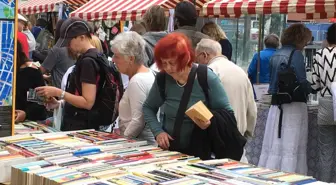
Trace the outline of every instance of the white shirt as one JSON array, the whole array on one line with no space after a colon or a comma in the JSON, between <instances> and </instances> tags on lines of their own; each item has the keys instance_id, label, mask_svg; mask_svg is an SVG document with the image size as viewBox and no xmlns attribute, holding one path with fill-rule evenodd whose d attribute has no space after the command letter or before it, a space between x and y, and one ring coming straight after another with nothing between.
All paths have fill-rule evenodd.
<instances>
[{"instance_id":1,"label":"white shirt","mask_svg":"<svg viewBox=\"0 0 336 185\"><path fill-rule=\"evenodd\" d=\"M69 67L65 74L64 75L62 79L61 85L61 89L64 90L66 90L66 88L68 77L70 74L70 72L71 74L75 66L74 64L73 66Z\"/></svg>"},{"instance_id":2,"label":"white shirt","mask_svg":"<svg viewBox=\"0 0 336 185\"><path fill-rule=\"evenodd\" d=\"M34 36L31 32L30 30L23 30L22 33L23 33L27 36L27 40L29 47L29 52L31 52L35 50L36 46L36 41Z\"/></svg>"},{"instance_id":3,"label":"white shirt","mask_svg":"<svg viewBox=\"0 0 336 185\"><path fill-rule=\"evenodd\" d=\"M155 77L153 71L149 70L149 72L135 74L130 80L127 88L119 104L119 126L121 134L127 137L134 138L138 136L144 131L145 123L143 116L143 112L142 109L143 105L155 80Z\"/></svg>"},{"instance_id":4,"label":"white shirt","mask_svg":"<svg viewBox=\"0 0 336 185\"><path fill-rule=\"evenodd\" d=\"M253 89L249 79L245 71L223 56L213 58L209 63L208 67L212 69L214 73L218 75L223 85L228 97L230 104L234 111L237 122L238 129L242 135L249 136L253 136L254 130L256 124L257 112L257 108L254 99Z\"/></svg>"}]
</instances>

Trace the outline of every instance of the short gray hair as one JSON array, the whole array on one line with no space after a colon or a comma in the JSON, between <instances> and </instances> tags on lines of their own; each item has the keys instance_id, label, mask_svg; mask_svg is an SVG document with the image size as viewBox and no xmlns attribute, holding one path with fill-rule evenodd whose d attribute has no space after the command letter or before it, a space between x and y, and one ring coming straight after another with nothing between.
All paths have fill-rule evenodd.
<instances>
[{"instance_id":1,"label":"short gray hair","mask_svg":"<svg viewBox=\"0 0 336 185\"><path fill-rule=\"evenodd\" d=\"M197 44L196 48L196 52L207 52L205 53L216 55L220 55L222 53L222 49L221 45L217 41L210 39L203 39Z\"/></svg>"},{"instance_id":2,"label":"short gray hair","mask_svg":"<svg viewBox=\"0 0 336 185\"><path fill-rule=\"evenodd\" d=\"M145 56L145 45L146 43L144 39L137 33L133 31L129 31L127 32L123 32L117 35L111 42L111 46L112 50L116 49L120 53L125 56L134 56L135 58L135 62L138 64L144 64Z\"/></svg>"}]
</instances>

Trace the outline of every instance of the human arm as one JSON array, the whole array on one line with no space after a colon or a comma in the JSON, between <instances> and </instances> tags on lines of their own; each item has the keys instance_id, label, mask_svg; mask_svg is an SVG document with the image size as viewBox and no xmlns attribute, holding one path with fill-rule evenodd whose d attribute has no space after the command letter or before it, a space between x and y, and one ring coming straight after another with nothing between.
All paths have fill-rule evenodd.
<instances>
[{"instance_id":1,"label":"human arm","mask_svg":"<svg viewBox=\"0 0 336 185\"><path fill-rule=\"evenodd\" d=\"M127 137L134 138L138 136L142 131L144 128L145 124L143 116L142 108L143 104L146 99L146 94L145 87L143 87L140 81L135 81L138 79L132 79L132 83L129 83L127 91L130 92L128 95L130 105L131 117L131 121L128 125L123 134ZM133 92L138 92L136 93L131 93Z\"/></svg>"},{"instance_id":2,"label":"human arm","mask_svg":"<svg viewBox=\"0 0 336 185\"><path fill-rule=\"evenodd\" d=\"M322 61L322 51L324 50L320 50L316 52L316 57L315 55L313 64L312 73L312 88L317 91L319 91L321 88L321 77L320 75L323 69L323 66L321 65ZM320 73L320 68L322 68L321 71Z\"/></svg>"},{"instance_id":3,"label":"human arm","mask_svg":"<svg viewBox=\"0 0 336 185\"><path fill-rule=\"evenodd\" d=\"M254 98L254 94L253 89L251 84L247 79L247 113L246 117L247 125L247 129L244 135L244 136L248 137L252 137L254 134L254 130L256 125L257 115L257 107Z\"/></svg>"},{"instance_id":4,"label":"human arm","mask_svg":"<svg viewBox=\"0 0 336 185\"><path fill-rule=\"evenodd\" d=\"M157 84L157 80L155 80L149 93L146 100L143 105L143 114L145 122L148 124L152 132L155 137L159 134L163 132L164 132L162 125L157 118L157 112L164 102L164 101L160 95L160 92L159 87Z\"/></svg>"},{"instance_id":5,"label":"human arm","mask_svg":"<svg viewBox=\"0 0 336 185\"><path fill-rule=\"evenodd\" d=\"M220 40L219 42L222 48L222 55L226 56L229 60L231 60L232 54L232 46L229 40L227 39L222 39L224 40Z\"/></svg>"},{"instance_id":6,"label":"human arm","mask_svg":"<svg viewBox=\"0 0 336 185\"><path fill-rule=\"evenodd\" d=\"M157 80L156 79L143 106L144 119L147 124L149 124L149 126L152 132L155 137L158 144L161 148L166 150L169 149L170 144L169 140L173 140L173 138L167 133L163 130L162 125L158 120L157 117L157 112L164 102L164 99L160 96L160 92L159 87L157 84Z\"/></svg>"},{"instance_id":7,"label":"human arm","mask_svg":"<svg viewBox=\"0 0 336 185\"><path fill-rule=\"evenodd\" d=\"M82 96L76 95L66 92L64 94L64 101L65 101L74 106L78 108L90 110L93 106L95 102L96 94L96 85L94 84L82 83ZM57 97L61 97L63 92L64 91L60 89L55 87L49 86L44 86L42 87L37 87L36 89L36 93L37 91L38 95L43 96L47 98Z\"/></svg>"},{"instance_id":8,"label":"human arm","mask_svg":"<svg viewBox=\"0 0 336 185\"><path fill-rule=\"evenodd\" d=\"M44 74L48 72L52 71L52 70L57 63L58 62L59 54L58 52L61 51L56 48L53 48L48 51L48 54L46 58L43 62L40 68L41 72Z\"/></svg>"},{"instance_id":9,"label":"human arm","mask_svg":"<svg viewBox=\"0 0 336 185\"><path fill-rule=\"evenodd\" d=\"M311 93L312 90L310 82L307 79L306 72L306 68L304 60L304 57L301 51L296 50L293 55L292 60L291 66L293 66L295 73L297 77L298 82L300 83L303 91L307 94Z\"/></svg>"},{"instance_id":10,"label":"human arm","mask_svg":"<svg viewBox=\"0 0 336 185\"><path fill-rule=\"evenodd\" d=\"M90 110L93 106L95 102L97 88L96 90L97 69L94 65L94 61L90 59L84 60L84 58L81 62L81 67L80 74L79 74L82 90L82 95L76 95L66 92L65 91L64 97L64 101L65 101L78 108L80 108ZM63 90L53 87L47 86L45 87L37 88L37 92L42 95L48 98L51 97L61 97Z\"/></svg>"},{"instance_id":11,"label":"human arm","mask_svg":"<svg viewBox=\"0 0 336 185\"><path fill-rule=\"evenodd\" d=\"M256 82L257 72L257 54L254 54L254 55L248 69L248 76L250 80L254 83Z\"/></svg>"},{"instance_id":12,"label":"human arm","mask_svg":"<svg viewBox=\"0 0 336 185\"><path fill-rule=\"evenodd\" d=\"M18 123L22 122L26 119L26 115L25 111L21 110L15 110L15 122Z\"/></svg>"},{"instance_id":13,"label":"human arm","mask_svg":"<svg viewBox=\"0 0 336 185\"><path fill-rule=\"evenodd\" d=\"M212 109L223 109L232 110L227 95L221 82L217 75L212 71L213 70L208 69L208 85L209 89L208 94L209 92L209 99L211 106Z\"/></svg>"}]
</instances>

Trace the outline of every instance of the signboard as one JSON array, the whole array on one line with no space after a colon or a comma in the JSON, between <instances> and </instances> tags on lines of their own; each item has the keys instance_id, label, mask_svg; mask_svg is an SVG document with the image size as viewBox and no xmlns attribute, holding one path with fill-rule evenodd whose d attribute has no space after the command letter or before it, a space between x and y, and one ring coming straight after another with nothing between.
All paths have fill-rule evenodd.
<instances>
[{"instance_id":1,"label":"signboard","mask_svg":"<svg viewBox=\"0 0 336 185\"><path fill-rule=\"evenodd\" d=\"M1 50L0 59L0 106L8 105L12 105L12 92L13 72L14 50L14 29L15 31L14 25L15 19L14 21L15 15L15 0L0 0L0 34L1 32L0 39L0 52Z\"/></svg>"}]
</instances>

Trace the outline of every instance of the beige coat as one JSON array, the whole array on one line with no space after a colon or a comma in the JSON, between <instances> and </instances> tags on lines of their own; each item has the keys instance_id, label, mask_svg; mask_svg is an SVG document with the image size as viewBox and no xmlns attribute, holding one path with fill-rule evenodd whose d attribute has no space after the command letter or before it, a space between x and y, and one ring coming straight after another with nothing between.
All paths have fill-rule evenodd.
<instances>
[{"instance_id":1,"label":"beige coat","mask_svg":"<svg viewBox=\"0 0 336 185\"><path fill-rule=\"evenodd\" d=\"M213 58L209 63L208 67L212 69L214 73L218 75L223 85L229 99L230 104L234 111L235 116L237 121L238 128L242 135L247 136L253 136L255 125L256 125L257 111L256 102L255 104L253 89L249 79L247 75L244 70L223 56Z\"/></svg>"}]
</instances>

